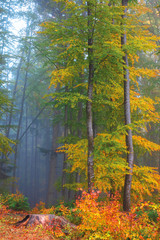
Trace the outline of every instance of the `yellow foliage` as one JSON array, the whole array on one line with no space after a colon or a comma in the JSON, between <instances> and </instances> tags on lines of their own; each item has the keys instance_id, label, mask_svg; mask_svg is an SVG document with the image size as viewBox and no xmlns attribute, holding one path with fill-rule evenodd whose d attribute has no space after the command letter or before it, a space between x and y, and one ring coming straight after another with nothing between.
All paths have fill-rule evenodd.
<instances>
[{"instance_id":1,"label":"yellow foliage","mask_svg":"<svg viewBox=\"0 0 160 240\"><path fill-rule=\"evenodd\" d=\"M56 89L59 83L61 87L64 86L69 85L67 84L72 85L73 79L74 81L75 76L79 74L75 68L70 66L70 67L58 69L56 69L51 73L51 77L50 88L53 84L54 85Z\"/></svg>"},{"instance_id":2,"label":"yellow foliage","mask_svg":"<svg viewBox=\"0 0 160 240\"><path fill-rule=\"evenodd\" d=\"M150 11L142 2L138 4L131 4L126 18L122 20L122 14L123 8L116 6L112 7L113 13L108 6L108 1L96 5L97 9L97 22L95 22L95 32L93 48L95 69L94 76L94 88L93 107L97 107L96 111L102 111L105 105L110 106L120 111L124 101L123 94L123 65L122 58L124 54L124 50L128 53L129 59L132 65L128 68L130 73L130 78L139 90L138 85L137 78L154 78L159 76L160 71L156 69L134 67L140 59L137 53L143 51L148 55L157 49L157 42L160 37L154 36L148 31L149 23L141 24L140 16ZM79 19L83 21L81 17L85 11L87 7L83 1L81 5L73 1L64 1L66 11L73 10L72 14L61 24L48 22L43 24L44 29L43 33L50 37L50 47L56 50L59 45L62 46L56 60L61 67L63 62L67 65L54 70L51 75L51 85L63 87L67 85L74 88L81 87L87 88L87 77L84 75L84 81L80 82L80 74L85 74L88 70L88 45L87 41L88 37L87 17L81 26ZM114 137L109 134L99 134L95 139L94 163L95 177L95 185L100 189L121 189L123 185L127 167L125 160L122 156L126 154L125 133L124 131L121 137L116 135ZM132 114L136 113L138 120L128 127L136 129L149 122L157 123L160 119L160 115L156 112L155 105L159 103L150 98L142 96L134 91L134 86L131 91L131 108ZM87 140L83 139L75 144L66 144L57 151L66 152L71 168L67 171L83 173L85 176L85 183L87 179ZM158 179L156 172L149 168L138 168L136 165L133 174L133 189L137 191L150 193L152 188L156 190ZM160 150L160 146L145 139L139 136L133 136L134 144L139 146L150 152ZM127 43L123 50L121 46L121 34L126 30L127 38ZM122 21L124 21L125 29L123 27ZM141 180L138 180L139 176L141 176ZM80 12L77 11L79 6ZM107 28L110 28L109 32Z\"/></svg>"},{"instance_id":3,"label":"yellow foliage","mask_svg":"<svg viewBox=\"0 0 160 240\"><path fill-rule=\"evenodd\" d=\"M14 144L15 144L15 142L9 139L1 133L0 134L0 155L1 153L4 154L7 158L7 154L13 152L13 150L11 146L9 145Z\"/></svg>"},{"instance_id":4,"label":"yellow foliage","mask_svg":"<svg viewBox=\"0 0 160 240\"><path fill-rule=\"evenodd\" d=\"M137 82L137 77L141 77L140 76L144 78L144 77L147 78L153 78L157 77L160 73L160 70L155 69L141 68L136 68L132 66L133 67L129 67L130 75L130 79L134 81L135 82Z\"/></svg>"},{"instance_id":5,"label":"yellow foliage","mask_svg":"<svg viewBox=\"0 0 160 240\"><path fill-rule=\"evenodd\" d=\"M100 190L110 190L114 191L118 190L122 190L124 183L124 178L127 172L128 167L125 158L122 157L125 152L126 155L126 150L125 135L114 135L103 133L98 135L95 139L94 164L94 168L95 178L94 185ZM81 187L86 188L87 178L87 140L84 139L79 141L75 144L66 144L62 147L60 147L58 151L65 152L68 157L68 161L70 164L71 168L66 171L71 172L78 172L85 175L84 182L78 185L74 184L67 184L64 186L75 189ZM135 165L133 171L133 182L132 180L133 195L135 198L139 191L140 199L146 194L150 195L154 189L159 189L159 185L160 177L156 169L148 167L139 167ZM160 151L160 146L143 138L140 136L133 136L134 144L139 146L149 151Z\"/></svg>"},{"instance_id":6,"label":"yellow foliage","mask_svg":"<svg viewBox=\"0 0 160 240\"><path fill-rule=\"evenodd\" d=\"M160 191L160 176L156 168L149 167L145 166L140 167L136 165L134 165L133 172L132 189L132 193L135 199L136 199L138 194L138 199L144 200L142 199L146 196L151 196L155 190L156 190Z\"/></svg>"},{"instance_id":7,"label":"yellow foliage","mask_svg":"<svg viewBox=\"0 0 160 240\"><path fill-rule=\"evenodd\" d=\"M31 213L33 214L37 214L41 212L45 209L45 203L41 201L40 202L36 204L36 206L32 209Z\"/></svg>"},{"instance_id":8,"label":"yellow foliage","mask_svg":"<svg viewBox=\"0 0 160 240\"><path fill-rule=\"evenodd\" d=\"M155 105L160 103L159 102L157 98L155 102L153 99L152 99L148 97L142 96L131 90L130 93L131 93L130 97L131 101L131 111L132 113L136 112L139 118L139 119L145 123L150 122L156 123L160 121L160 116L158 112L156 112Z\"/></svg>"},{"instance_id":9,"label":"yellow foliage","mask_svg":"<svg viewBox=\"0 0 160 240\"><path fill-rule=\"evenodd\" d=\"M142 136L135 136L134 134L133 139L133 141L135 145L139 145L139 146L144 148L145 149L150 152L155 151L160 151L160 145L157 144L150 141L146 139L141 137Z\"/></svg>"}]
</instances>

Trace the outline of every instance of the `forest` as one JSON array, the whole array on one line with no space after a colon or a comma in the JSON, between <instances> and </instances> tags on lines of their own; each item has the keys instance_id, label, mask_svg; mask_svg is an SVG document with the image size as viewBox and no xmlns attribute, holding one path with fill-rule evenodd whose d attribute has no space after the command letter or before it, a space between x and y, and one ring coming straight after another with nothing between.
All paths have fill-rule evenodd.
<instances>
[{"instance_id":1,"label":"forest","mask_svg":"<svg viewBox=\"0 0 160 240\"><path fill-rule=\"evenodd\" d=\"M86 239L131 240L141 239L156 240L160 239L160 72L160 0L17 0L1 0L0 7L0 183L0 239L64 239L73 240Z\"/></svg>"}]
</instances>

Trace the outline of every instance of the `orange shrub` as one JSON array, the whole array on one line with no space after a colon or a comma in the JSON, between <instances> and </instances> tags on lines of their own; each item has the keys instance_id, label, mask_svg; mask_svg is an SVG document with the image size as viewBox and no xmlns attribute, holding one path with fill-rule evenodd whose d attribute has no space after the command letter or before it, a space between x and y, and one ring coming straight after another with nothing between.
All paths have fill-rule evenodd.
<instances>
[{"instance_id":1,"label":"orange shrub","mask_svg":"<svg viewBox=\"0 0 160 240\"><path fill-rule=\"evenodd\" d=\"M159 239L160 235L159 234L159 229L158 224L151 220L145 210L147 204L141 204L140 206L134 207L130 213L125 213L120 210L121 207L118 193L110 202L104 201L99 201L98 196L99 198L99 193L94 191L90 194L83 192L81 199L77 200L76 203L77 209L80 209L79 214L82 220L81 224L78 227L78 231L81 236L81 239L110 239L108 240L115 239L119 240L122 239L149 239L147 240L155 239ZM139 217L137 213L140 208L141 213ZM150 206L148 203L148 208Z\"/></svg>"}]
</instances>

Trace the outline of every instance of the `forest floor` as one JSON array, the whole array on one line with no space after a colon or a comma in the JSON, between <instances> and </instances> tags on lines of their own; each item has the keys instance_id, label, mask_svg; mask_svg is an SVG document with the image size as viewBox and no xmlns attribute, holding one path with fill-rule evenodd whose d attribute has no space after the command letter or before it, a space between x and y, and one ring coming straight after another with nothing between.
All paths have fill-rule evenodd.
<instances>
[{"instance_id":1,"label":"forest floor","mask_svg":"<svg viewBox=\"0 0 160 240\"><path fill-rule=\"evenodd\" d=\"M18 213L14 211L9 211L5 212L1 212L0 215L0 240L7 240L11 239L20 240L55 240L55 239L51 234L49 231L45 230L42 226L26 227L23 226L19 227L15 227L14 224L19 221L23 219L27 214L28 213Z\"/></svg>"},{"instance_id":2,"label":"forest floor","mask_svg":"<svg viewBox=\"0 0 160 240\"><path fill-rule=\"evenodd\" d=\"M148 202L140 202L133 206L130 213L126 213L122 211L122 206L119 200L118 195L111 199L100 201L98 201L99 195L94 192L90 194L84 192L80 200L76 200L76 206L66 207L63 203L57 206L53 206L50 208L45 208L45 204L41 202L32 209L26 208L25 201L19 201L24 199L21 194L12 194L5 198L5 202L2 197L0 200L0 240L7 240L11 239L20 240L53 240L64 239L68 240L97 239L107 239L122 240L127 239L160 240L160 203ZM54 224L45 224L41 222L44 226L36 224L28 227L25 220L28 219L28 225L30 218L24 218L29 214L34 218L38 214L42 214L42 216L37 218L40 219L49 214L57 216L56 221L50 222ZM68 224L64 227L59 220L64 219L74 224L74 227ZM17 202L22 209L26 209L26 211L17 211ZM11 210L8 205L3 204L9 203L11 208L16 210ZM22 221L16 225L16 223L20 221ZM7 199L12 200L7 202Z\"/></svg>"}]
</instances>

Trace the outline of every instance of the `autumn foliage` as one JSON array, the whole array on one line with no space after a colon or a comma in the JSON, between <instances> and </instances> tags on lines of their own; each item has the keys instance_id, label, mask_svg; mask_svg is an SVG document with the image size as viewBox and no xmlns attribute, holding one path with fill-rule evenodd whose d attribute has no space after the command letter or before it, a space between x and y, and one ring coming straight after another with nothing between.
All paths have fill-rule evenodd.
<instances>
[{"instance_id":1,"label":"autumn foliage","mask_svg":"<svg viewBox=\"0 0 160 240\"><path fill-rule=\"evenodd\" d=\"M50 208L46 208L44 203L40 201L31 212L14 211L5 206L3 200L0 206L0 235L1 239L17 239L16 237L23 240L28 238L37 240L44 239L65 239L69 240L92 239L114 240L135 239L139 239L158 240L160 237L160 208L159 203L155 203L147 201L138 201L132 208L130 213L126 213L122 211L121 196L117 191L111 198L110 194L98 191L93 191L89 194L83 190L81 197L78 198L73 206L69 208L62 202L57 206L53 206ZM14 226L15 221L20 220L29 213L44 214L54 214L62 216L77 226L75 229L67 225L64 229L58 223L46 226L28 226L27 228L23 226L18 228ZM18 202L21 197L23 202L22 194L17 194L16 198Z\"/></svg>"},{"instance_id":2,"label":"autumn foliage","mask_svg":"<svg viewBox=\"0 0 160 240\"><path fill-rule=\"evenodd\" d=\"M154 139L151 141L146 138L148 129L151 124L159 124L160 116L157 107L159 104L159 98L151 98L141 93L141 81L153 78L158 80L159 74L157 67L141 66L142 51L147 56L154 59L156 56L158 36L150 32L150 23L143 20L143 16L152 11L141 0L138 5L129 0L129 10L127 14L127 18L122 20L123 8L119 2L109 6L108 1L101 3L93 1L95 5L92 10L94 12L97 19L93 25L94 31L93 38L94 36L93 47L95 68L93 86L93 96L92 101L94 117L93 121L96 128L94 140L94 186L103 191L122 191L124 186L124 178L129 169L128 165L126 162L127 149L125 141L125 137L128 131L132 129L133 135L134 152L138 157L138 165L136 161L133 169L132 196L136 197L138 194L141 200L147 195L152 195L152 191L159 190L159 184L160 178L158 173L158 169L146 166L146 164L141 164L139 159L146 152L152 153L160 150L160 146L156 144ZM42 24L42 31L38 33L47 36L49 48L53 51L58 51L54 61L57 67L53 67L51 75L50 87L57 89L58 84L61 90L58 92L55 91L45 97L56 97L55 107L62 107L67 106L68 111L74 109L72 119L78 119L78 111L77 104L80 103L85 106L88 99L86 92L88 85L87 78L89 59L87 51L88 47L88 28L86 15L87 9L85 2L65 1L59 1L64 3L64 10L66 17L63 23L55 21L47 21ZM77 128L81 128L81 138L78 136L72 136L74 140L68 135L63 141L64 145L57 151L64 152L67 156L67 169L63 170L71 175L80 174L80 181L66 181L63 187L69 188L75 190L81 187L86 190L88 178L87 173L88 165L87 160L89 144L87 142L86 132L84 120L81 119L82 124L78 125L74 130L74 123L68 119L68 128L76 135ZM124 127L124 112L123 108L124 103L123 86L124 80L123 63L122 59L125 51L127 52L129 60L129 64L128 68L130 77L130 95L132 123ZM121 37L124 32L124 25L127 36L127 43L125 47L121 45ZM63 90L66 85L69 91ZM64 64L61 63L66 59ZM85 115L84 110L82 116Z\"/></svg>"},{"instance_id":3,"label":"autumn foliage","mask_svg":"<svg viewBox=\"0 0 160 240\"><path fill-rule=\"evenodd\" d=\"M117 193L112 199L109 195L96 191L92 191L91 195L83 191L81 198L76 200L75 208L71 209L68 209L62 205L61 206L62 215L64 213L65 217L70 219L71 215L75 214L75 216L80 218L81 220L77 227L76 231L72 231L68 229L65 231L58 229L60 228L49 230L59 239L98 239L96 240L103 239L113 240L128 239L159 239L160 235L160 226L159 222L160 216L160 210L159 205L149 202L140 202L132 208L131 213L126 213L122 211L122 206L120 200L120 195ZM104 199L102 196L105 195Z\"/></svg>"},{"instance_id":4,"label":"autumn foliage","mask_svg":"<svg viewBox=\"0 0 160 240\"><path fill-rule=\"evenodd\" d=\"M17 214L16 210L28 210L28 205L25 198L19 193L8 195L0 205L0 239L4 239L4 229L7 229L7 239L12 239L13 233L17 232L17 239L32 239L28 232L34 231L36 235L33 239L62 239L75 240L85 239L129 240L143 239L154 240L160 239L160 207L159 203L160 177L157 168L146 166L139 161L133 168L132 177L132 186L131 195L133 204L130 212L122 212L122 198L124 187L124 179L129 169L126 159L127 149L125 138L129 129L133 131L133 142L136 155L147 152L151 154L160 150L160 146L154 142L146 139L147 131L151 124L159 124L160 116L157 109L160 99L143 95L140 90L143 79L158 78L160 72L155 68L141 67L140 61L143 53L154 58L159 38L149 31L150 25L141 20L144 14L150 11L144 4L130 4L126 22L122 20L123 8L118 4L109 7L108 1L96 2L95 13L93 17L95 32L92 48L94 52L94 62L95 68L93 86L93 99L89 99L93 104L94 122L97 129L94 139L94 186L97 190L86 193L88 176L87 171L88 166L87 159L89 145L87 141L85 123L85 110L88 99L87 90L88 85L87 78L90 57L88 57L88 20L86 16L87 7L86 2L56 0L65 6L63 22L49 21L42 24L43 29L40 33L48 39L48 48L55 54L52 64L50 88L54 88L54 92L44 96L55 99L54 106L64 110L64 106L70 110L74 109L72 118L67 121L68 132L74 133L71 140L68 134L57 151L67 154L67 167L64 171L74 176L79 173L79 181L66 182L63 186L75 191L80 189L82 193L71 208L67 207L63 202L56 206L47 209L42 201L29 212L33 214L51 214L60 215L78 226L74 230L67 226L62 229L59 223L34 229L30 227L21 230L21 238L17 229L8 225L17 221L7 217ZM121 37L124 32L123 25L127 34L127 44L124 50L128 53L131 85L130 97L131 101L132 124L124 126L124 114L122 108L124 104L123 87L124 79L123 64L122 60L124 53L121 43ZM77 107L78 103L82 103L81 136L75 136L79 126L72 129L78 120L79 111ZM8 140L1 137L0 151L4 154L11 151ZM76 121L70 123L74 117ZM154 199L154 203L149 201Z\"/></svg>"},{"instance_id":5,"label":"autumn foliage","mask_svg":"<svg viewBox=\"0 0 160 240\"><path fill-rule=\"evenodd\" d=\"M127 172L128 168L124 157L123 157L126 152L125 136L122 134L125 129L121 128L118 133L114 132L111 134L106 133L104 134L98 134L95 140L94 166L95 174L95 181L94 183L97 188L102 191L110 191L114 192L118 190L118 191L122 192L124 183L124 177ZM70 172L68 173L79 172L83 177L83 181L79 183L74 183L65 184L65 186L71 189L76 190L81 187L84 189L87 189L87 141L84 139L79 141L75 144L66 144L58 149L58 151L67 153L68 161L70 168L65 171ZM151 196L155 190L159 191L160 176L156 168L145 166L140 166L134 165L133 173L132 188L132 196L135 200L138 194L139 200L143 200L147 196ZM159 150L160 146L143 138L139 136L133 136L133 140L135 145L146 151L150 152Z\"/></svg>"},{"instance_id":6,"label":"autumn foliage","mask_svg":"<svg viewBox=\"0 0 160 240\"><path fill-rule=\"evenodd\" d=\"M80 209L80 215L82 219L81 223L78 227L79 232L83 233L84 235L82 239L143 239L158 239L159 233L159 224L157 223L160 216L157 212L157 217L155 223L149 216L149 211L155 209L156 205L148 202L144 203L140 203L136 206L133 207L130 213L125 213L121 211L120 197L118 192L110 201L108 197L105 201L99 200L99 192L93 192L90 194L83 192L81 199L76 201L77 208ZM142 214L138 214L139 211Z\"/></svg>"}]
</instances>

